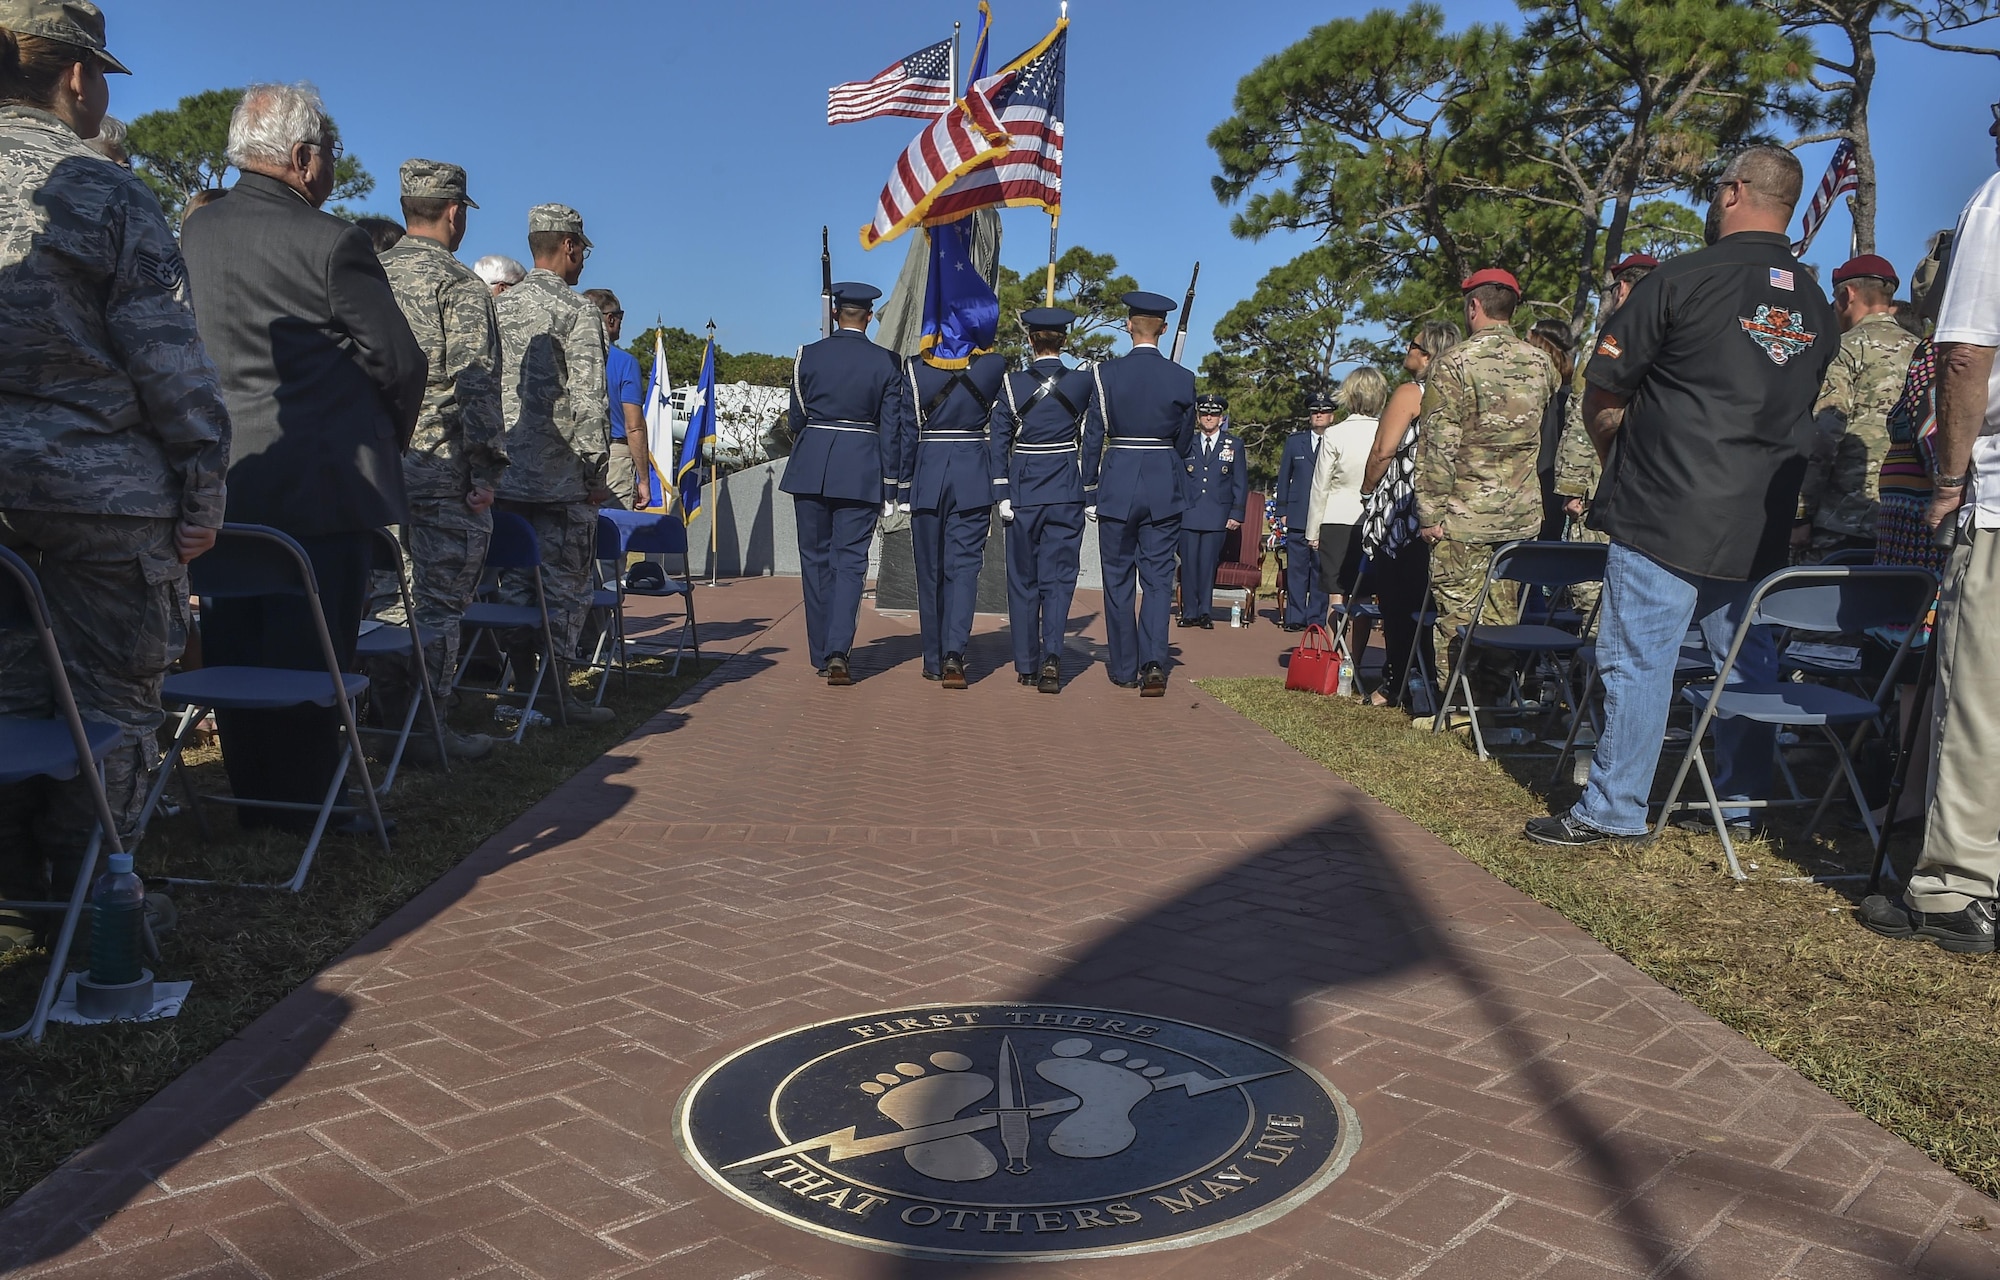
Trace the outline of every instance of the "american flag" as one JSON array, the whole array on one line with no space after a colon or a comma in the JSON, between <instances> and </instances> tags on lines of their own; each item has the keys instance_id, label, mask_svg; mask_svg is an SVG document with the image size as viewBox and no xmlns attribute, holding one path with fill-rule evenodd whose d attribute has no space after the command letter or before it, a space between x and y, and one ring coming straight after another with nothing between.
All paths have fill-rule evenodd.
<instances>
[{"instance_id":1,"label":"american flag","mask_svg":"<svg viewBox=\"0 0 2000 1280\"><path fill-rule=\"evenodd\" d=\"M1008 136L990 97L1012 81L1013 72L1005 71L978 82L904 150L881 193L873 221L860 232L863 249L871 249L917 223L954 179L986 160L1005 153Z\"/></svg>"},{"instance_id":2,"label":"american flag","mask_svg":"<svg viewBox=\"0 0 2000 1280\"><path fill-rule=\"evenodd\" d=\"M950 76L951 40L944 40L899 60L870 79L834 85L828 92L828 124L834 125L887 116L906 116L931 120L952 104L954 91Z\"/></svg>"},{"instance_id":3,"label":"american flag","mask_svg":"<svg viewBox=\"0 0 2000 1280\"><path fill-rule=\"evenodd\" d=\"M1802 257L1807 251L1818 230L1838 196L1858 190L1858 164L1852 140L1843 139L1834 153L1827 170L1803 218L1800 239L1790 247L1794 257Z\"/></svg>"},{"instance_id":4,"label":"american flag","mask_svg":"<svg viewBox=\"0 0 2000 1280\"><path fill-rule=\"evenodd\" d=\"M1052 215L1060 214L1064 134L1063 110L1066 61L1066 20L1039 44L1010 65L1019 75L993 95L1008 136L1009 151L963 175L929 208L927 222L951 221L987 205L1041 206Z\"/></svg>"}]
</instances>

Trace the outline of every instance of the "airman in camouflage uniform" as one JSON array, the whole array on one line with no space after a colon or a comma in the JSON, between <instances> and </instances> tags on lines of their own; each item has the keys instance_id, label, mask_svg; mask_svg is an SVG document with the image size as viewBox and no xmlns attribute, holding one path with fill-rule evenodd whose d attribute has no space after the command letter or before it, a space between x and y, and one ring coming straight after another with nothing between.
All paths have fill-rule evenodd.
<instances>
[{"instance_id":1,"label":"airman in camouflage uniform","mask_svg":"<svg viewBox=\"0 0 2000 1280\"><path fill-rule=\"evenodd\" d=\"M1566 409L1566 421L1555 464L1555 488L1558 495L1578 508L1566 511L1565 541L1608 542L1609 536L1586 525L1588 509L1601 479L1602 463L1583 423L1582 406L1587 384L1585 375L1588 359L1578 361ZM1626 256L1612 268L1613 286L1599 321L1600 326L1623 305L1637 283L1658 267L1658 260L1650 254L1637 253ZM1572 605L1587 618L1599 601L1600 583L1578 583L1569 589Z\"/></svg>"},{"instance_id":2,"label":"airman in camouflage uniform","mask_svg":"<svg viewBox=\"0 0 2000 1280\"><path fill-rule=\"evenodd\" d=\"M503 354L503 415L509 468L501 494L501 508L523 515L533 525L540 545L543 581L559 662L574 661L589 605L598 509L610 496L607 480L610 441L605 367L606 337L599 308L572 291L590 246L580 214L564 205L544 203L529 211L529 234L536 267L495 302ZM501 576L500 598L510 603L534 603L533 574L510 570ZM517 675L526 686L535 638L525 634L508 639ZM572 701L567 710L570 722L607 720L612 712Z\"/></svg>"},{"instance_id":3,"label":"airman in camouflage uniform","mask_svg":"<svg viewBox=\"0 0 2000 1280\"><path fill-rule=\"evenodd\" d=\"M1835 305L1844 333L1815 405L1818 431L1800 501L1799 518L1811 524L1809 560L1817 561L1836 549L1874 544L1881 462L1889 446L1887 415L1898 399L1920 340L1896 322L1892 307L1897 280L1889 263L1873 254L1851 259L1833 274Z\"/></svg>"},{"instance_id":4,"label":"airman in camouflage uniform","mask_svg":"<svg viewBox=\"0 0 2000 1280\"><path fill-rule=\"evenodd\" d=\"M104 765L113 814L128 826L137 818L151 766L151 740L161 722L160 681L185 644L189 622L186 562L208 547L222 521L230 428L217 374L199 339L179 250L157 202L142 180L88 148L77 131L97 129L73 101L36 106L17 100L0 106L0 541L30 561L41 580L82 718L123 730ZM47 897L52 873L64 893L97 818L87 783L35 780L0 789L0 897ZM3 0L0 24L16 34L70 45L88 77L127 70L104 51L102 15L79 0ZM32 634L0 637L0 715L53 715L48 676ZM0 920L0 951L28 931ZM0 92L20 97L22 86L0 83Z\"/></svg>"},{"instance_id":5,"label":"airman in camouflage uniform","mask_svg":"<svg viewBox=\"0 0 2000 1280\"><path fill-rule=\"evenodd\" d=\"M1520 339L1508 325L1520 292L1512 274L1490 269L1473 274L1464 284L1470 338L1434 360L1427 374L1417 449L1415 492L1423 535L1433 543L1431 586L1438 613L1438 650L1445 686L1458 659L1457 629L1469 622L1496 545L1538 535L1543 515L1538 466L1543 412L1560 381L1548 354ZM1490 702L1504 689L1506 675L1482 656L1471 670L1478 700ZM1513 623L1519 608L1513 584L1496 584L1488 600L1489 617Z\"/></svg>"},{"instance_id":6,"label":"airman in camouflage uniform","mask_svg":"<svg viewBox=\"0 0 2000 1280\"><path fill-rule=\"evenodd\" d=\"M449 685L457 666L461 619L478 586L492 525L489 508L507 467L500 383L500 341L489 287L452 255L465 232L465 209L478 207L467 195L465 171L457 165L415 158L401 166L401 194L410 233L382 255L382 264L397 300L430 364L423 405L402 463L410 515L404 530L405 557L419 626L437 633L426 649L426 665L440 696ZM408 694L404 666L384 662L371 687L393 723L400 726ZM491 749L485 735L446 734L447 748L454 755L471 759ZM428 734L413 738L411 749L421 757L436 750ZM389 622L403 622L399 600L376 615Z\"/></svg>"}]
</instances>

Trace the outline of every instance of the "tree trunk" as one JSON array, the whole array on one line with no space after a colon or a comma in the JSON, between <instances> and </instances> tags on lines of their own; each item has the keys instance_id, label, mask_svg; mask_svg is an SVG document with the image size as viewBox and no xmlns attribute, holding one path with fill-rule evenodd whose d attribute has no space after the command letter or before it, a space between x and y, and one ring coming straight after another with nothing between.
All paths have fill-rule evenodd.
<instances>
[{"instance_id":1,"label":"tree trunk","mask_svg":"<svg viewBox=\"0 0 2000 1280\"><path fill-rule=\"evenodd\" d=\"M1857 186L1849 201L1853 231L1852 252L1856 255L1874 253L1876 243L1877 179L1870 135L1868 111L1873 80L1877 70L1871 30L1873 11L1872 5L1849 32L1853 47L1853 85L1846 128L1853 144L1857 169Z\"/></svg>"},{"instance_id":2,"label":"tree trunk","mask_svg":"<svg viewBox=\"0 0 2000 1280\"><path fill-rule=\"evenodd\" d=\"M1599 274L1595 266L1595 249L1599 230L1598 221L1602 212L1594 203L1585 215L1585 225L1581 249L1577 288L1571 312L1570 327L1573 339L1580 340L1585 330L1593 293L1598 286Z\"/></svg>"}]
</instances>

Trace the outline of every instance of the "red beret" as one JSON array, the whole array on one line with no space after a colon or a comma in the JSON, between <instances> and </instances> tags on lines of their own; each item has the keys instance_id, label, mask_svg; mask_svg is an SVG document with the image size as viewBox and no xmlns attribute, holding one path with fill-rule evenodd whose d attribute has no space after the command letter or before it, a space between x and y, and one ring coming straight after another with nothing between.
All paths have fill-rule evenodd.
<instances>
[{"instance_id":1,"label":"red beret","mask_svg":"<svg viewBox=\"0 0 2000 1280\"><path fill-rule=\"evenodd\" d=\"M1497 268L1487 268L1476 272L1462 282L1462 292L1467 292L1484 285L1500 285L1520 295L1522 290L1515 276L1506 270Z\"/></svg>"},{"instance_id":2,"label":"red beret","mask_svg":"<svg viewBox=\"0 0 2000 1280\"><path fill-rule=\"evenodd\" d=\"M1837 284L1856 278L1879 278L1887 281L1893 286L1901 282L1892 264L1878 255L1867 254L1852 258L1834 271L1832 275L1832 283Z\"/></svg>"},{"instance_id":3,"label":"red beret","mask_svg":"<svg viewBox=\"0 0 2000 1280\"><path fill-rule=\"evenodd\" d=\"M1612 268L1612 275L1631 269L1641 269L1650 270L1658 268L1660 264L1658 259L1652 255L1644 253L1634 253L1626 256Z\"/></svg>"}]
</instances>

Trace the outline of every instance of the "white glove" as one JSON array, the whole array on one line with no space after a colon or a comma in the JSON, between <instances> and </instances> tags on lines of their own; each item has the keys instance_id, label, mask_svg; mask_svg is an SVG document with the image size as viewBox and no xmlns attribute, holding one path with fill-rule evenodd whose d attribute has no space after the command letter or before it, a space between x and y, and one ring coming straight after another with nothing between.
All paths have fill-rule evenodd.
<instances>
[{"instance_id":1,"label":"white glove","mask_svg":"<svg viewBox=\"0 0 2000 1280\"><path fill-rule=\"evenodd\" d=\"M896 503L892 500L885 500L882 505L881 517L885 519L893 517L896 511Z\"/></svg>"},{"instance_id":2,"label":"white glove","mask_svg":"<svg viewBox=\"0 0 2000 1280\"><path fill-rule=\"evenodd\" d=\"M1095 522L1098 518L1098 508L1094 505L1085 507L1084 513L1088 521Z\"/></svg>"},{"instance_id":3,"label":"white glove","mask_svg":"<svg viewBox=\"0 0 2000 1280\"><path fill-rule=\"evenodd\" d=\"M1010 499L1001 499L998 504L1000 520L1004 523L1011 523L1014 518L1014 510Z\"/></svg>"},{"instance_id":4,"label":"white glove","mask_svg":"<svg viewBox=\"0 0 2000 1280\"><path fill-rule=\"evenodd\" d=\"M907 514L911 513L913 508L911 503L905 502L899 505L897 509L902 513Z\"/></svg>"}]
</instances>

